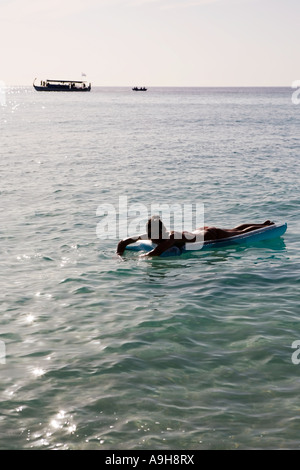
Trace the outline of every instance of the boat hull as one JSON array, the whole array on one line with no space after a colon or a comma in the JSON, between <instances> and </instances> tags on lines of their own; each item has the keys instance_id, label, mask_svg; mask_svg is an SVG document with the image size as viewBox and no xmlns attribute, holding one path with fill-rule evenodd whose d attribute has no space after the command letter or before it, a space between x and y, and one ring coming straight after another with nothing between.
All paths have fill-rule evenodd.
<instances>
[{"instance_id":1,"label":"boat hull","mask_svg":"<svg viewBox=\"0 0 300 470\"><path fill-rule=\"evenodd\" d=\"M33 85L34 89L39 92L87 92L91 91L91 87L83 88L71 88L67 86L50 86L46 87Z\"/></svg>"}]
</instances>

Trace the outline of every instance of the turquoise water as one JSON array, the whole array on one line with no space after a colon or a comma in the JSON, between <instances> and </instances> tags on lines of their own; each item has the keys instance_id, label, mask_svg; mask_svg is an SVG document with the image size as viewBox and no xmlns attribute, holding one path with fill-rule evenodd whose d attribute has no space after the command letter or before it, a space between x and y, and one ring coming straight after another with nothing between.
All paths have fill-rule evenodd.
<instances>
[{"instance_id":1,"label":"turquoise water","mask_svg":"<svg viewBox=\"0 0 300 470\"><path fill-rule=\"evenodd\" d=\"M290 89L151 89L146 93L134 93L125 88L96 88L89 94L38 94L30 88L8 89L6 107L0 107L1 149L0 169L1 181L1 292L0 341L6 352L5 363L0 364L0 448L7 449L241 449L298 448L300 411L299 384L300 365L292 363L292 343L300 338L299 312L300 254L299 193L300 107L292 104ZM117 205L120 196L127 196L129 204L178 203L201 201L205 207L205 224L226 227L269 219L288 223L288 230L283 238L250 246L231 247L164 259L141 259L131 252L121 260L115 254L117 240L101 240L96 236L98 206L107 203Z\"/></svg>"}]
</instances>

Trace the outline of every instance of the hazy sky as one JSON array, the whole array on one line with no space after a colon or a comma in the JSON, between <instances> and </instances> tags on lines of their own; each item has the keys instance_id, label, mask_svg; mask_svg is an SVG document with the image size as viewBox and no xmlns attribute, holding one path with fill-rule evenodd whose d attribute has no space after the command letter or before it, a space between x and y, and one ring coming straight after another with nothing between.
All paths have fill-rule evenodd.
<instances>
[{"instance_id":1,"label":"hazy sky","mask_svg":"<svg viewBox=\"0 0 300 470\"><path fill-rule=\"evenodd\" d=\"M0 79L11 85L30 85L35 77L41 78L76 79L84 72L93 85L118 86L291 86L292 82L300 79L300 0L295 0L0 0Z\"/></svg>"}]
</instances>

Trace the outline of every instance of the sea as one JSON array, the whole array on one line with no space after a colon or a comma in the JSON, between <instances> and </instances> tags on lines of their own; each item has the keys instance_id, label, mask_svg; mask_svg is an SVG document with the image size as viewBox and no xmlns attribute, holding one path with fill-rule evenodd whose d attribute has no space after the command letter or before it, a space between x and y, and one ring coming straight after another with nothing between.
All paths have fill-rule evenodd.
<instances>
[{"instance_id":1,"label":"sea","mask_svg":"<svg viewBox=\"0 0 300 470\"><path fill-rule=\"evenodd\" d=\"M0 194L1 198L0 349L0 448L7 450L197 450L298 449L300 445L300 293L299 185L300 169L300 107L292 99L292 88L148 88L148 92L133 92L130 87L93 87L90 93L38 93L31 87L5 87L0 105ZM150 215L153 204L181 207L198 204L204 207L204 225L230 229L240 224L270 221L289 224L282 238L246 245L234 245L165 258L146 258L132 252L118 256L115 249L121 236L117 221L135 216L130 226L138 221L138 208L146 207ZM130 210L124 214L124 200Z\"/></svg>"}]
</instances>

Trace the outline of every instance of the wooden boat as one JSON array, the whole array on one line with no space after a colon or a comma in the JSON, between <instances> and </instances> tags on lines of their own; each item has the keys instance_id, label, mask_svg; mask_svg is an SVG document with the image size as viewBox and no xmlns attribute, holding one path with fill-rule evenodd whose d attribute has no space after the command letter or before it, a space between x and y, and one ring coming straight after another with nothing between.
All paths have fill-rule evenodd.
<instances>
[{"instance_id":1,"label":"wooden boat","mask_svg":"<svg viewBox=\"0 0 300 470\"><path fill-rule=\"evenodd\" d=\"M88 84L86 81L80 81L58 80L49 80L49 79L40 82L40 85L35 85L36 78L33 83L33 86L36 91L46 91L51 92L49 91L64 92L87 92L91 91L91 83Z\"/></svg>"}]
</instances>

